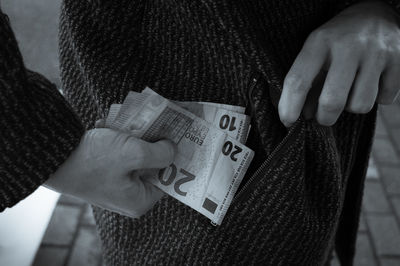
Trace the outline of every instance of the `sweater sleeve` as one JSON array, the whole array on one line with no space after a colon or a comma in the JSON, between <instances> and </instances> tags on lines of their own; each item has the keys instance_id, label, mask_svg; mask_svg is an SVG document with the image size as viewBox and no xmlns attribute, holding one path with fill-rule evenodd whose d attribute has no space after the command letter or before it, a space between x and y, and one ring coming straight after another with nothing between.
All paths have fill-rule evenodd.
<instances>
[{"instance_id":1,"label":"sweater sleeve","mask_svg":"<svg viewBox=\"0 0 400 266\"><path fill-rule=\"evenodd\" d=\"M14 205L34 191L39 186L64 162L71 152L78 144L84 132L84 127L81 122L56 87L42 76L25 69L18 47L7 16L3 14L0 7L0 132L0 212L6 208Z\"/></svg>"}]
</instances>

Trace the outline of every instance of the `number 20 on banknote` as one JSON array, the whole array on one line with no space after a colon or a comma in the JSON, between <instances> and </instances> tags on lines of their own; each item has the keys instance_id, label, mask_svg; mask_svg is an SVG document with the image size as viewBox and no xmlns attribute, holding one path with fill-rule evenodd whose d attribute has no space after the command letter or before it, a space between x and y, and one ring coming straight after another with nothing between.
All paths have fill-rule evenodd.
<instances>
[{"instance_id":1,"label":"number 20 on banknote","mask_svg":"<svg viewBox=\"0 0 400 266\"><path fill-rule=\"evenodd\" d=\"M160 170L158 174L158 179L160 184L167 187L173 185L173 189L175 193L183 197L186 197L187 193L182 187L185 185L190 186L189 182L196 180L196 175L182 168L178 169L178 168L173 162L169 167ZM238 156L243 150L242 148L234 144L229 140L224 143L222 147L221 153L225 156L229 157L234 163L238 160ZM177 179L178 175L180 177ZM203 195L205 192L203 190ZM186 187L187 190L189 187Z\"/></svg>"},{"instance_id":2,"label":"number 20 on banknote","mask_svg":"<svg viewBox=\"0 0 400 266\"><path fill-rule=\"evenodd\" d=\"M183 169L179 169L179 171L184 177L180 179L174 183L176 178L178 170L176 166L173 163L167 168L159 170L158 176L160 183L165 186L170 186L173 182L174 184L174 191L178 194L182 196L186 196L187 192L181 190L181 186L186 183L195 180L196 176L193 174ZM166 170L167 169L169 169L169 175L167 174L166 180L164 177Z\"/></svg>"}]
</instances>

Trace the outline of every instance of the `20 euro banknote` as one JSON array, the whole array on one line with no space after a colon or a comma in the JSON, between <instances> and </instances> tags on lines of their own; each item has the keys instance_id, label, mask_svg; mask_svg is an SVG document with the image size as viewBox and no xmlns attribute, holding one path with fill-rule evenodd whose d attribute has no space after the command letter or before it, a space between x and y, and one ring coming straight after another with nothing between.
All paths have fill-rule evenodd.
<instances>
[{"instance_id":1,"label":"20 euro banknote","mask_svg":"<svg viewBox=\"0 0 400 266\"><path fill-rule=\"evenodd\" d=\"M178 152L174 162L167 168L160 171L157 176L149 181L170 195L201 213L217 224L220 224L247 169L255 153L238 141L210 123L157 94L153 93L130 93L122 106L116 107L113 114L114 118L110 127L120 130L126 131L135 136L151 142L161 139L169 139L177 144ZM118 115L114 113L119 109Z\"/></svg>"}]
</instances>

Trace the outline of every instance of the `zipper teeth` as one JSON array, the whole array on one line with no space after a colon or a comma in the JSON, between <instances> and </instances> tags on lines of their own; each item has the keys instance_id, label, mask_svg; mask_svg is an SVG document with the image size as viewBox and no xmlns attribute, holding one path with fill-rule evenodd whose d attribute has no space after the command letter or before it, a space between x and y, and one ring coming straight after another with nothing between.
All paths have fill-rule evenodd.
<instances>
[{"instance_id":1,"label":"zipper teeth","mask_svg":"<svg viewBox=\"0 0 400 266\"><path fill-rule=\"evenodd\" d=\"M233 199L231 204L232 204L238 200L244 193L253 182L254 180L261 172L271 161L275 156L281 149L282 146L285 145L288 139L290 134L294 129L295 125L293 127L289 129L289 131L285 137L268 157L250 178L236 194ZM249 88L247 98L248 103L251 107L251 112L255 111L254 109L254 105L251 100L253 92L254 89L258 82L259 74L253 76L251 85Z\"/></svg>"},{"instance_id":2,"label":"zipper teeth","mask_svg":"<svg viewBox=\"0 0 400 266\"><path fill-rule=\"evenodd\" d=\"M271 161L275 156L281 149L282 146L286 144L286 143L289 138L290 132L288 132L288 133L285 137L281 142L268 157L257 170L250 178L238 193L237 193L232 201L232 203L236 202L244 193L249 186L253 183L254 179L258 176Z\"/></svg>"},{"instance_id":3,"label":"zipper teeth","mask_svg":"<svg viewBox=\"0 0 400 266\"><path fill-rule=\"evenodd\" d=\"M251 116L254 110L254 105L251 99L254 89L258 82L258 75L253 75L252 80L251 78L251 83L247 92L243 94L246 96L246 101L247 103L250 107L250 114ZM243 190L247 188L248 187L248 183L254 179L255 174L261 169L258 169L250 178L243 187L239 190L238 190L233 199L231 203L232 204L235 202L239 195L241 195Z\"/></svg>"}]
</instances>

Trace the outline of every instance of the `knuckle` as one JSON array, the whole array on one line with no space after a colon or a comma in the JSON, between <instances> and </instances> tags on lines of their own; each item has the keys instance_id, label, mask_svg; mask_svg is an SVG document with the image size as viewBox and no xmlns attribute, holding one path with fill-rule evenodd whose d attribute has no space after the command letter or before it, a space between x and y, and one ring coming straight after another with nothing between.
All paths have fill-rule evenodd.
<instances>
[{"instance_id":1,"label":"knuckle","mask_svg":"<svg viewBox=\"0 0 400 266\"><path fill-rule=\"evenodd\" d=\"M288 74L285 78L284 82L284 86L288 88L292 93L301 94L307 92L307 91L309 87L309 83L308 85L301 76L297 74Z\"/></svg>"},{"instance_id":2,"label":"knuckle","mask_svg":"<svg viewBox=\"0 0 400 266\"><path fill-rule=\"evenodd\" d=\"M400 40L384 39L380 39L382 40L377 40L377 41L379 44L380 49L384 51L387 54L392 57L392 56L397 57L400 55Z\"/></svg>"},{"instance_id":3,"label":"knuckle","mask_svg":"<svg viewBox=\"0 0 400 266\"><path fill-rule=\"evenodd\" d=\"M358 34L355 36L353 36L353 38L355 41L356 45L362 48L371 46L371 44L372 42L370 37L363 34Z\"/></svg>"},{"instance_id":4,"label":"knuckle","mask_svg":"<svg viewBox=\"0 0 400 266\"><path fill-rule=\"evenodd\" d=\"M307 41L313 44L326 43L331 41L333 33L332 32L330 29L322 27L321 27L311 32L311 33L308 38Z\"/></svg>"},{"instance_id":5,"label":"knuckle","mask_svg":"<svg viewBox=\"0 0 400 266\"><path fill-rule=\"evenodd\" d=\"M339 112L343 109L344 105L344 101L339 100L341 99L336 99L333 97L322 97L319 101L319 107L325 111L333 113Z\"/></svg>"},{"instance_id":6,"label":"knuckle","mask_svg":"<svg viewBox=\"0 0 400 266\"><path fill-rule=\"evenodd\" d=\"M375 62L379 64L384 63L389 52L387 47L380 44L376 44L372 50L373 51L372 54L374 54Z\"/></svg>"}]
</instances>

